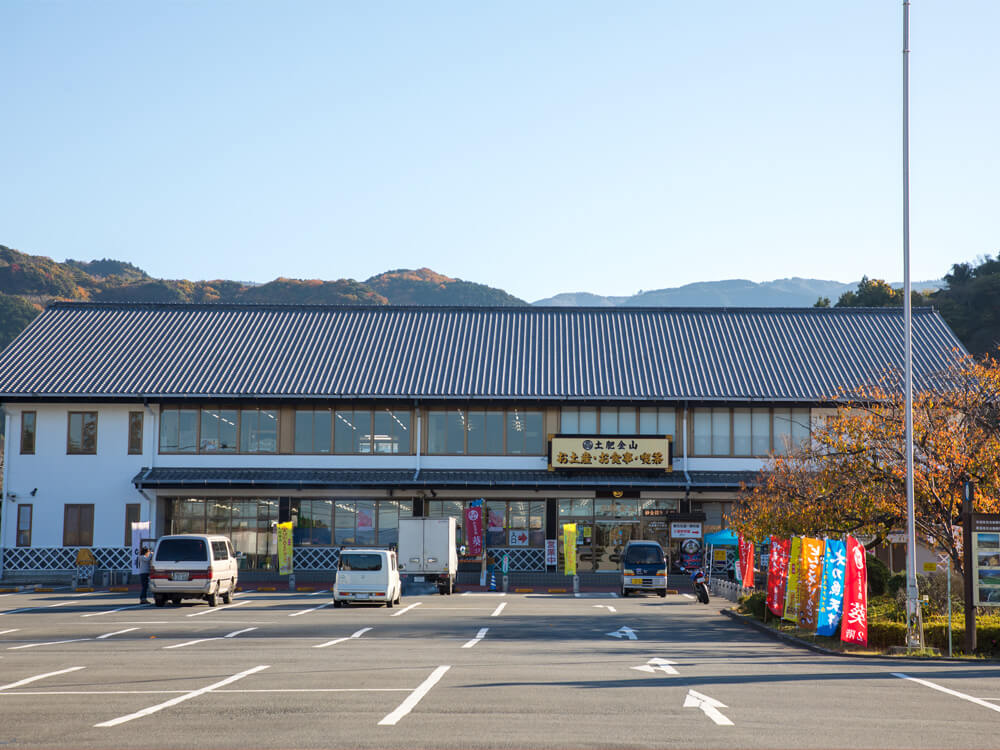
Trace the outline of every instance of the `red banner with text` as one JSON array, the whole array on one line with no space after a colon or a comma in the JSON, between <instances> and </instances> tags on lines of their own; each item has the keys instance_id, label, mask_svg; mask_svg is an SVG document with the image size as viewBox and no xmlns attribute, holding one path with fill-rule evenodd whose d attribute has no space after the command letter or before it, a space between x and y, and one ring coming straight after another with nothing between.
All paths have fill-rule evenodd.
<instances>
[{"instance_id":1,"label":"red banner with text","mask_svg":"<svg viewBox=\"0 0 1000 750\"><path fill-rule=\"evenodd\" d=\"M465 509L465 535L467 542L467 549L465 554L470 557L481 557L483 553L483 520L482 516L483 510L481 503L480 505L471 505Z\"/></svg>"},{"instance_id":2,"label":"red banner with text","mask_svg":"<svg viewBox=\"0 0 1000 750\"><path fill-rule=\"evenodd\" d=\"M841 638L843 642L867 645L868 641L867 626L867 576L865 552L864 546L851 536L847 538L846 580L841 629Z\"/></svg>"},{"instance_id":3,"label":"red banner with text","mask_svg":"<svg viewBox=\"0 0 1000 750\"><path fill-rule=\"evenodd\" d=\"M754 542L741 535L738 537L739 559L739 570L743 588L752 588L754 585L754 565L756 552Z\"/></svg>"},{"instance_id":4,"label":"red banner with text","mask_svg":"<svg viewBox=\"0 0 1000 750\"><path fill-rule=\"evenodd\" d=\"M783 540L771 536L767 582L767 606L773 614L780 617L784 614L785 590L787 575L788 556L790 549L790 539Z\"/></svg>"}]
</instances>

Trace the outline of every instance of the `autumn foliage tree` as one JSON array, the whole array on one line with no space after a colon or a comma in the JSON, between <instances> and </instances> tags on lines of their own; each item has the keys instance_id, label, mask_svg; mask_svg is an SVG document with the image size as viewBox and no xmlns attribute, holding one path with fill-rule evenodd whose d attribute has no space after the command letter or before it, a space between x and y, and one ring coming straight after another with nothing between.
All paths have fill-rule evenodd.
<instances>
[{"instance_id":1,"label":"autumn foliage tree","mask_svg":"<svg viewBox=\"0 0 1000 750\"><path fill-rule=\"evenodd\" d=\"M760 540L769 535L873 535L877 541L906 527L904 397L899 376L888 375L875 384L855 392L838 394L834 401L838 404L825 419L814 420L811 443L788 455L772 457L753 487L744 487L730 520L734 530ZM938 376L933 388L913 392L915 528L919 538L951 556L955 569L962 572L962 560L955 532L959 528L964 483L969 479L977 485L974 512L1000 512L1000 363L990 357L982 361L960 356L952 368Z\"/></svg>"}]
</instances>

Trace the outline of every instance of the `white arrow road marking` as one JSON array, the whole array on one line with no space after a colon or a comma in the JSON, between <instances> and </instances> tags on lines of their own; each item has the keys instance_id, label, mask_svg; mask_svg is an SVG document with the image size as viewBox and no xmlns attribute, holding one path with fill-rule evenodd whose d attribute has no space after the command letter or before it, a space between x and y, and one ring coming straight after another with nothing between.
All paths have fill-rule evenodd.
<instances>
[{"instance_id":1,"label":"white arrow road marking","mask_svg":"<svg viewBox=\"0 0 1000 750\"><path fill-rule=\"evenodd\" d=\"M244 600L231 604L213 608L209 608L186 615L188 617L200 616L209 613L216 612L250 603L251 600Z\"/></svg>"},{"instance_id":2,"label":"white arrow road marking","mask_svg":"<svg viewBox=\"0 0 1000 750\"><path fill-rule=\"evenodd\" d=\"M295 612L288 615L291 617L299 616L311 612L330 606L334 603L332 601L321 604L315 607Z\"/></svg>"},{"instance_id":3,"label":"white arrow road marking","mask_svg":"<svg viewBox=\"0 0 1000 750\"><path fill-rule=\"evenodd\" d=\"M683 707L687 708L692 707L698 708L704 712L712 721L718 725L725 725L730 726L734 723L721 713L718 709L727 707L726 705L717 700L693 690L689 690L684 702Z\"/></svg>"},{"instance_id":4,"label":"white arrow road marking","mask_svg":"<svg viewBox=\"0 0 1000 750\"><path fill-rule=\"evenodd\" d=\"M117 635L140 629L137 627L129 628L97 636L97 639L106 639L111 637Z\"/></svg>"},{"instance_id":5,"label":"white arrow road marking","mask_svg":"<svg viewBox=\"0 0 1000 750\"><path fill-rule=\"evenodd\" d=\"M678 674L677 670L672 666L675 662L665 659L654 657L649 660L646 665L631 667L632 669L650 673L654 673L660 671L666 674Z\"/></svg>"},{"instance_id":6,"label":"white arrow road marking","mask_svg":"<svg viewBox=\"0 0 1000 750\"><path fill-rule=\"evenodd\" d=\"M475 637L464 644L463 644L462 648L471 648L475 646L480 641L484 638L489 628L481 628Z\"/></svg>"},{"instance_id":7,"label":"white arrow road marking","mask_svg":"<svg viewBox=\"0 0 1000 750\"><path fill-rule=\"evenodd\" d=\"M610 632L606 634L606 635L620 639L625 638L629 640L637 640L636 631L627 626L622 626L618 631Z\"/></svg>"},{"instance_id":8,"label":"white arrow road marking","mask_svg":"<svg viewBox=\"0 0 1000 750\"><path fill-rule=\"evenodd\" d=\"M399 616L416 607L421 605L423 602L417 602L410 605L396 612L389 616L394 617Z\"/></svg>"},{"instance_id":9,"label":"white arrow road marking","mask_svg":"<svg viewBox=\"0 0 1000 750\"><path fill-rule=\"evenodd\" d=\"M357 631L349 637L338 638L321 644L314 645L313 648L322 648L337 644L348 640L360 638L365 632L372 630L371 626Z\"/></svg>"},{"instance_id":10,"label":"white arrow road marking","mask_svg":"<svg viewBox=\"0 0 1000 750\"><path fill-rule=\"evenodd\" d=\"M82 665L61 670L47 673L46 673L23 679L19 681L0 686L0 690L4 690L21 686L49 677L84 669Z\"/></svg>"},{"instance_id":11,"label":"white arrow road marking","mask_svg":"<svg viewBox=\"0 0 1000 750\"><path fill-rule=\"evenodd\" d=\"M417 704L422 698L443 676L450 669L450 665L437 667L400 705L399 707L379 721L377 725L394 725L408 714Z\"/></svg>"},{"instance_id":12,"label":"white arrow road marking","mask_svg":"<svg viewBox=\"0 0 1000 750\"><path fill-rule=\"evenodd\" d=\"M497 607L490 616L495 617L499 616L502 611L506 606L508 602L501 602Z\"/></svg>"},{"instance_id":13,"label":"white arrow road marking","mask_svg":"<svg viewBox=\"0 0 1000 750\"><path fill-rule=\"evenodd\" d=\"M128 715L94 725L99 728L115 726L151 714L209 692L260 671L269 668L269 665L260 665L239 673L213 684L185 694L164 702Z\"/></svg>"},{"instance_id":14,"label":"white arrow road marking","mask_svg":"<svg viewBox=\"0 0 1000 750\"><path fill-rule=\"evenodd\" d=\"M609 612L614 613L617 611L616 608L610 605L593 605L594 608L606 608Z\"/></svg>"},{"instance_id":15,"label":"white arrow road marking","mask_svg":"<svg viewBox=\"0 0 1000 750\"><path fill-rule=\"evenodd\" d=\"M890 673L895 677L917 683L933 689L973 703L995 711L1000 712L1000 707L984 700L953 690L944 687L929 681L911 677L903 673Z\"/></svg>"}]
</instances>

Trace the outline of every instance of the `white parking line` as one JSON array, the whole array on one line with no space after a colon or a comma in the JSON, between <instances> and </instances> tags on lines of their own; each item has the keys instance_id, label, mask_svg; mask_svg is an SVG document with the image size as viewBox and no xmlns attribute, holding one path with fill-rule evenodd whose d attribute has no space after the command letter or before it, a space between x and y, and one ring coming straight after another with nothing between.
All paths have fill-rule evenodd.
<instances>
[{"instance_id":1,"label":"white parking line","mask_svg":"<svg viewBox=\"0 0 1000 750\"><path fill-rule=\"evenodd\" d=\"M186 615L188 617L193 617L220 611L239 606L249 603L250 599L227 605L201 610L197 612Z\"/></svg>"},{"instance_id":2,"label":"white parking line","mask_svg":"<svg viewBox=\"0 0 1000 750\"><path fill-rule=\"evenodd\" d=\"M19 681L0 686L0 690L4 690L24 685L52 676L69 673L75 671L85 669L82 665L61 670L47 673L46 673L23 679Z\"/></svg>"},{"instance_id":3,"label":"white parking line","mask_svg":"<svg viewBox=\"0 0 1000 750\"><path fill-rule=\"evenodd\" d=\"M903 673L890 673L895 677L917 683L933 689L976 704L1000 713L1000 706L995 705L982 699L971 696L961 692L949 689L935 683L925 680L911 677Z\"/></svg>"},{"instance_id":4,"label":"white parking line","mask_svg":"<svg viewBox=\"0 0 1000 750\"><path fill-rule=\"evenodd\" d=\"M473 647L484 638L489 628L481 628L475 637L464 644L461 648L471 648Z\"/></svg>"},{"instance_id":5,"label":"white parking line","mask_svg":"<svg viewBox=\"0 0 1000 750\"><path fill-rule=\"evenodd\" d=\"M682 593L682 596L692 600L696 599L697 598L693 595L686 593Z\"/></svg>"},{"instance_id":6,"label":"white parking line","mask_svg":"<svg viewBox=\"0 0 1000 750\"><path fill-rule=\"evenodd\" d=\"M219 640L223 638L233 638L243 633L258 629L255 627L252 627L232 632L224 636L218 636L193 640L181 643L163 647L166 650L175 649L210 641L215 640Z\"/></svg>"},{"instance_id":7,"label":"white parking line","mask_svg":"<svg viewBox=\"0 0 1000 750\"><path fill-rule=\"evenodd\" d=\"M95 613L91 613L80 615L84 618L109 614L127 610L145 607L149 605L138 604L134 605L125 606L110 610Z\"/></svg>"},{"instance_id":8,"label":"white parking line","mask_svg":"<svg viewBox=\"0 0 1000 750\"><path fill-rule=\"evenodd\" d=\"M499 616L502 611L506 606L508 602L502 602L494 611L490 616L493 617Z\"/></svg>"},{"instance_id":9,"label":"white parking line","mask_svg":"<svg viewBox=\"0 0 1000 750\"><path fill-rule=\"evenodd\" d=\"M416 602L396 612L389 616L394 617L399 616L416 607L421 605L423 602Z\"/></svg>"},{"instance_id":10,"label":"white parking line","mask_svg":"<svg viewBox=\"0 0 1000 750\"><path fill-rule=\"evenodd\" d=\"M392 712L379 721L377 725L394 725L409 713L450 668L450 665L437 667L400 705Z\"/></svg>"},{"instance_id":11,"label":"white parking line","mask_svg":"<svg viewBox=\"0 0 1000 750\"><path fill-rule=\"evenodd\" d=\"M323 594L329 594L331 590L329 589L321 589L321 590L307 594L307 596L315 596Z\"/></svg>"},{"instance_id":12,"label":"white parking line","mask_svg":"<svg viewBox=\"0 0 1000 750\"><path fill-rule=\"evenodd\" d=\"M287 616L292 617L299 616L311 612L316 611L323 608L331 606L334 603L331 601L309 609L303 610L297 612L291 613Z\"/></svg>"},{"instance_id":13,"label":"white parking line","mask_svg":"<svg viewBox=\"0 0 1000 750\"><path fill-rule=\"evenodd\" d=\"M28 695L41 696L92 695L172 695L189 693L188 690L80 690L76 691L34 690L12 690L3 694L21 696ZM264 689L220 689L211 691L218 694L281 693L338 693L361 692L412 692L407 688L266 688Z\"/></svg>"},{"instance_id":14,"label":"white parking line","mask_svg":"<svg viewBox=\"0 0 1000 750\"><path fill-rule=\"evenodd\" d=\"M98 636L97 639L106 639L113 636L137 630L140 629L137 627L129 628L109 633Z\"/></svg>"},{"instance_id":15,"label":"white parking line","mask_svg":"<svg viewBox=\"0 0 1000 750\"><path fill-rule=\"evenodd\" d=\"M372 630L371 626L357 631L349 637L340 638L316 645L312 646L315 648L322 648L337 644L348 640L360 638L365 632Z\"/></svg>"},{"instance_id":16,"label":"white parking line","mask_svg":"<svg viewBox=\"0 0 1000 750\"><path fill-rule=\"evenodd\" d=\"M72 603L73 602L64 601L53 604L22 608L0 612L1 615L15 614L45 608L57 607Z\"/></svg>"},{"instance_id":17,"label":"white parking line","mask_svg":"<svg viewBox=\"0 0 1000 750\"><path fill-rule=\"evenodd\" d=\"M50 645L56 645L93 640L89 638L81 638L79 639L72 639L49 642L26 644L18 646L10 647L6 650L17 650Z\"/></svg>"},{"instance_id":18,"label":"white parking line","mask_svg":"<svg viewBox=\"0 0 1000 750\"><path fill-rule=\"evenodd\" d=\"M94 725L98 728L111 727L151 714L212 691L218 688L231 683L262 670L267 669L270 665L259 665L248 670L243 671L216 683L185 694L148 708L111 720Z\"/></svg>"},{"instance_id":19,"label":"white parking line","mask_svg":"<svg viewBox=\"0 0 1000 750\"><path fill-rule=\"evenodd\" d=\"M464 596L497 596L501 597L506 596L506 592L476 592L466 591L459 595Z\"/></svg>"},{"instance_id":20,"label":"white parking line","mask_svg":"<svg viewBox=\"0 0 1000 750\"><path fill-rule=\"evenodd\" d=\"M21 629L13 628L15 629L9 629L1 631L0 630L0 635L8 634L9 633L17 632Z\"/></svg>"}]
</instances>

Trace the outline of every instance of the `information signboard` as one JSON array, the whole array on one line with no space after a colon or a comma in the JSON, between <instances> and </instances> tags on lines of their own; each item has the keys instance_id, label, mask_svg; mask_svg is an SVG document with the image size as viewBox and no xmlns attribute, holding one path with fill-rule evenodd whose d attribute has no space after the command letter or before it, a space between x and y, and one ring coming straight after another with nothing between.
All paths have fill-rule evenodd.
<instances>
[{"instance_id":1,"label":"information signboard","mask_svg":"<svg viewBox=\"0 0 1000 750\"><path fill-rule=\"evenodd\" d=\"M985 606L1000 607L1000 514L974 514L972 520L972 546L974 599L976 606Z\"/></svg>"}]
</instances>

